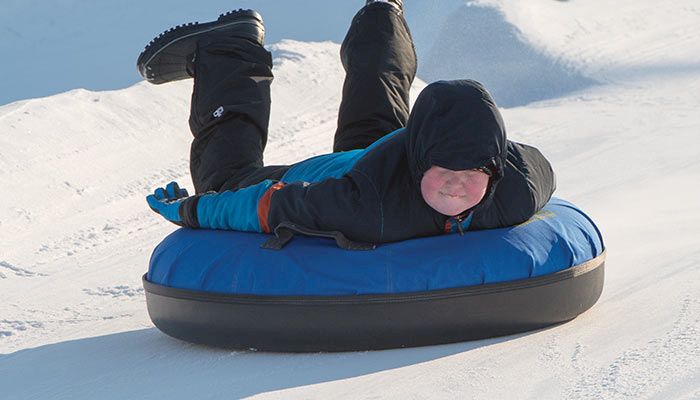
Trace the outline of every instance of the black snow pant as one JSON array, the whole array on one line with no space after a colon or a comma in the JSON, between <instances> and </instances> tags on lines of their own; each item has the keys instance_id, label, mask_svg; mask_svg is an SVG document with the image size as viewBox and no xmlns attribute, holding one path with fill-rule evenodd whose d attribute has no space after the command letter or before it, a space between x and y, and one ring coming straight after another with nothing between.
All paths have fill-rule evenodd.
<instances>
[{"instance_id":1,"label":"black snow pant","mask_svg":"<svg viewBox=\"0 0 700 400\"><path fill-rule=\"evenodd\" d=\"M194 136L191 148L190 169L196 193L239 189L268 179L279 180L291 166L263 166L263 153L267 140L271 101L270 86L273 79L271 54L262 47L248 40L215 36L210 36L199 41L194 64L194 87L191 104L190 127ZM333 148L334 152L365 148L383 136L406 125L409 114L409 91L416 73L416 57L412 38L403 16L387 3L374 3L361 9L354 18L341 48L341 59L346 73Z\"/></svg>"}]
</instances>

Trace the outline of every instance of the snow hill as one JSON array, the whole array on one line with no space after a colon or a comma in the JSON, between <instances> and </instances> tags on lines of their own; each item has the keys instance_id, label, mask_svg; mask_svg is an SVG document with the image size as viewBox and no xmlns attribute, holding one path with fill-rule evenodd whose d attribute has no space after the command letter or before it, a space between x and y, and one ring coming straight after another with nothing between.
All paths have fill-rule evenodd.
<instances>
[{"instance_id":1,"label":"snow hill","mask_svg":"<svg viewBox=\"0 0 700 400\"><path fill-rule=\"evenodd\" d=\"M0 323L0 397L4 399L245 398L307 398L660 399L700 399L700 174L700 5L695 1L653 2L649 0L526 1L486 0L457 7L432 34L436 38L458 31L460 40L434 47L427 63L439 58L446 70L428 69L443 77L472 76L497 89L510 138L537 146L552 161L558 176L557 196L575 202L600 225L608 250L605 290L598 304L572 322L536 332L466 343L391 351L296 355L222 351L179 342L160 333L149 321L140 280L154 245L175 228L148 210L143 197L156 187L174 179L191 188L188 173L188 109L191 81L154 87L143 82L119 91L93 92L80 89L50 97L16 102L0 107ZM269 46L274 54L273 114L266 163L286 163L330 151L342 80L337 43L285 41ZM426 82L436 78L429 71L420 75ZM422 80L415 85L414 95L424 87Z\"/></svg>"}]
</instances>

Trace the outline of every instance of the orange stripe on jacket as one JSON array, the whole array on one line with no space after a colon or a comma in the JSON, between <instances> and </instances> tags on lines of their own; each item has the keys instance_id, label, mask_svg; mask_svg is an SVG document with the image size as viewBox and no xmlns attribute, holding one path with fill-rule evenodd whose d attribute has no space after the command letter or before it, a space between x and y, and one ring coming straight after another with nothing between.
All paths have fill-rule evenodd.
<instances>
[{"instance_id":1,"label":"orange stripe on jacket","mask_svg":"<svg viewBox=\"0 0 700 400\"><path fill-rule=\"evenodd\" d=\"M270 209L272 194L276 191L280 189L286 185L282 182L279 182L269 187L260 199L258 203L257 212L260 225L262 231L270 234L271 230L268 224L268 218Z\"/></svg>"},{"instance_id":2,"label":"orange stripe on jacket","mask_svg":"<svg viewBox=\"0 0 700 400\"><path fill-rule=\"evenodd\" d=\"M448 218L445 223L445 225L444 229L445 233L451 233L452 229L452 224L450 218Z\"/></svg>"}]
</instances>

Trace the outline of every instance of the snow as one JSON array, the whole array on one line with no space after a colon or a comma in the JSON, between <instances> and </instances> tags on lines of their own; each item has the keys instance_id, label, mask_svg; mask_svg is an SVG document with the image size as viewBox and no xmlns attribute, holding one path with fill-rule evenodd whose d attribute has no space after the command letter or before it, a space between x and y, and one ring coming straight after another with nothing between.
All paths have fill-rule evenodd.
<instances>
[{"instance_id":1,"label":"snow","mask_svg":"<svg viewBox=\"0 0 700 400\"><path fill-rule=\"evenodd\" d=\"M424 34L414 28L416 40L434 44L426 47L420 77L427 81L440 78L474 77L487 83L502 107L510 138L537 146L552 161L558 176L558 196L578 204L599 224L608 248L605 289L597 305L569 323L534 332L480 341L410 349L334 354L272 354L249 351L231 352L183 343L161 334L149 321L140 280L154 246L174 228L147 209L144 197L154 188L174 179L191 188L188 171L189 135L187 120L191 81L155 86L142 82L118 91L73 90L53 96L0 105L0 273L0 386L3 399L244 398L375 398L700 399L700 188L700 112L700 5L691 0L669 2L617 1L486 0L476 4L451 6L439 30ZM275 58L272 121L266 163L287 163L330 151L342 82L337 43L282 40L270 46ZM482 60L499 60L488 68ZM413 97L425 84L416 83ZM59 34L70 37L66 27Z\"/></svg>"}]
</instances>

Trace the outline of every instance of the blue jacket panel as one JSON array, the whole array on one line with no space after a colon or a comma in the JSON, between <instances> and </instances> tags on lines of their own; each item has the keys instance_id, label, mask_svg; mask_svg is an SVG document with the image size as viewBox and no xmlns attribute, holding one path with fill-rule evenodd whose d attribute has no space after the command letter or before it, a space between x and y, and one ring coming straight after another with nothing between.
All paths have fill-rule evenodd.
<instances>
[{"instance_id":1,"label":"blue jacket panel","mask_svg":"<svg viewBox=\"0 0 700 400\"><path fill-rule=\"evenodd\" d=\"M259 201L263 194L275 183L269 179L258 184L235 191L227 191L220 193L213 193L202 195L199 199L196 209L199 226L203 228L257 232L262 232L257 210Z\"/></svg>"},{"instance_id":2,"label":"blue jacket panel","mask_svg":"<svg viewBox=\"0 0 700 400\"><path fill-rule=\"evenodd\" d=\"M291 183L299 181L308 182L318 182L327 178L340 178L352 169L357 162L368 153L387 140L396 135L404 132L406 128L402 128L384 136L365 149L320 155L297 163L292 166L282 178L282 182Z\"/></svg>"}]
</instances>

